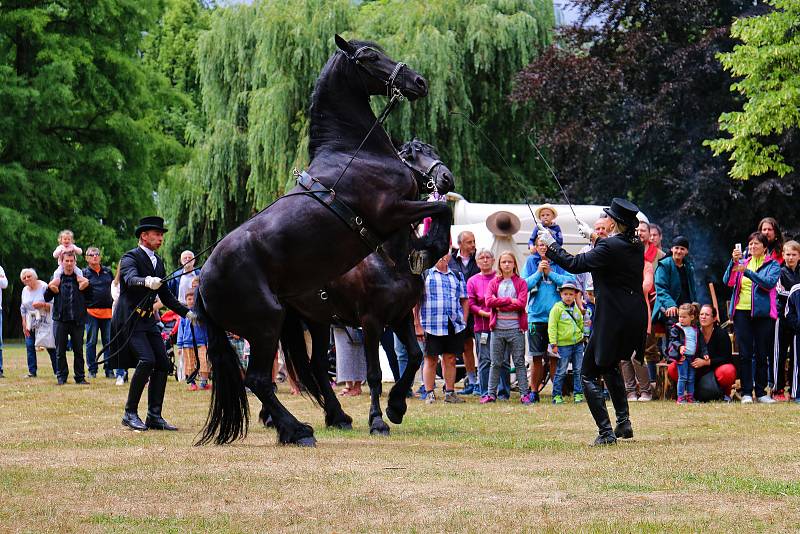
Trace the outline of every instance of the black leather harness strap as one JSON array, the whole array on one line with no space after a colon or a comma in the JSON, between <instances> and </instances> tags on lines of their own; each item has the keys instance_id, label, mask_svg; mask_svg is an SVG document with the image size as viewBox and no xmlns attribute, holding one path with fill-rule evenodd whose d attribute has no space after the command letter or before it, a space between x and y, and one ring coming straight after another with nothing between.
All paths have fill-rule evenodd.
<instances>
[{"instance_id":1,"label":"black leather harness strap","mask_svg":"<svg viewBox=\"0 0 800 534\"><path fill-rule=\"evenodd\" d=\"M368 248L372 251L384 254L382 246L383 241L371 230L365 224L362 217L358 215L343 201L337 198L336 192L322 185L319 181L302 171L297 176L297 182L300 186L309 191L310 195L328 208L354 232L355 232Z\"/></svg>"}]
</instances>

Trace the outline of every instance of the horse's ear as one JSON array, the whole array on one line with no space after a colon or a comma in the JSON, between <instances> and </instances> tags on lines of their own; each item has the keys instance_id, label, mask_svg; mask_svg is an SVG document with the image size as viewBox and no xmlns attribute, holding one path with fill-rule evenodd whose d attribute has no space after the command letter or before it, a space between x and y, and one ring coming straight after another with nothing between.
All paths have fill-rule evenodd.
<instances>
[{"instance_id":1,"label":"horse's ear","mask_svg":"<svg viewBox=\"0 0 800 534\"><path fill-rule=\"evenodd\" d=\"M339 34L335 34L335 42L338 48L343 51L349 54L353 53L352 47L349 42L340 36Z\"/></svg>"}]
</instances>

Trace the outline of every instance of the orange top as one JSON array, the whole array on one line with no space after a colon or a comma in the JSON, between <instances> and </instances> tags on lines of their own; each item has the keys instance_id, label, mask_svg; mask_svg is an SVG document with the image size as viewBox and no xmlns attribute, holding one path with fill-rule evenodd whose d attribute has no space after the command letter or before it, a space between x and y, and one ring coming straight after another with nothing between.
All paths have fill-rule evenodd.
<instances>
[{"instance_id":1,"label":"orange top","mask_svg":"<svg viewBox=\"0 0 800 534\"><path fill-rule=\"evenodd\" d=\"M87 308L87 313L93 317L97 319L112 319L112 308Z\"/></svg>"}]
</instances>

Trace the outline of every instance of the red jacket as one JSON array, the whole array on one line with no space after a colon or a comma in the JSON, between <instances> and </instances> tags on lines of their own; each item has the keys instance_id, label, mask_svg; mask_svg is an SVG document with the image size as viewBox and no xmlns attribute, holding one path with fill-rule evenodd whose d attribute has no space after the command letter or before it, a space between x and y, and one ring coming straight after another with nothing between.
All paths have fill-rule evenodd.
<instances>
[{"instance_id":1,"label":"red jacket","mask_svg":"<svg viewBox=\"0 0 800 534\"><path fill-rule=\"evenodd\" d=\"M509 297L498 297L497 294L500 283L504 279L500 276L495 277L489 284L486 290L485 299L486 306L490 308L490 330L494 330L497 320L498 311L510 312L514 311L519 312L519 327L522 331L526 331L528 327L527 315L526 311L528 294L528 289L526 281L517 275L513 275L511 279L517 292L517 304L512 304L512 299Z\"/></svg>"}]
</instances>

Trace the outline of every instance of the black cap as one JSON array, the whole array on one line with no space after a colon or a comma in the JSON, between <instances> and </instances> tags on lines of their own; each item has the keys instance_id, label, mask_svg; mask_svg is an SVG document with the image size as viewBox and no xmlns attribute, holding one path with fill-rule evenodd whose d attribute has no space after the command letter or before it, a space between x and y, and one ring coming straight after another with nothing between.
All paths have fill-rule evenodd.
<instances>
[{"instance_id":1,"label":"black cap","mask_svg":"<svg viewBox=\"0 0 800 534\"><path fill-rule=\"evenodd\" d=\"M638 220L636 216L640 209L636 205L629 201L621 198L614 198L610 207L608 208L604 208L603 211L616 221L621 223L629 227L633 227L638 226Z\"/></svg>"},{"instance_id":2,"label":"black cap","mask_svg":"<svg viewBox=\"0 0 800 534\"><path fill-rule=\"evenodd\" d=\"M164 219L160 217L156 216L149 216L141 218L139 224L135 230L135 236L138 238L142 232L149 230L159 230L166 233L168 229L164 227Z\"/></svg>"},{"instance_id":3,"label":"black cap","mask_svg":"<svg viewBox=\"0 0 800 534\"><path fill-rule=\"evenodd\" d=\"M688 251L689 247L689 240L685 237L681 235L677 235L679 236L674 237L672 241L672 247L679 246L686 248Z\"/></svg>"}]
</instances>

